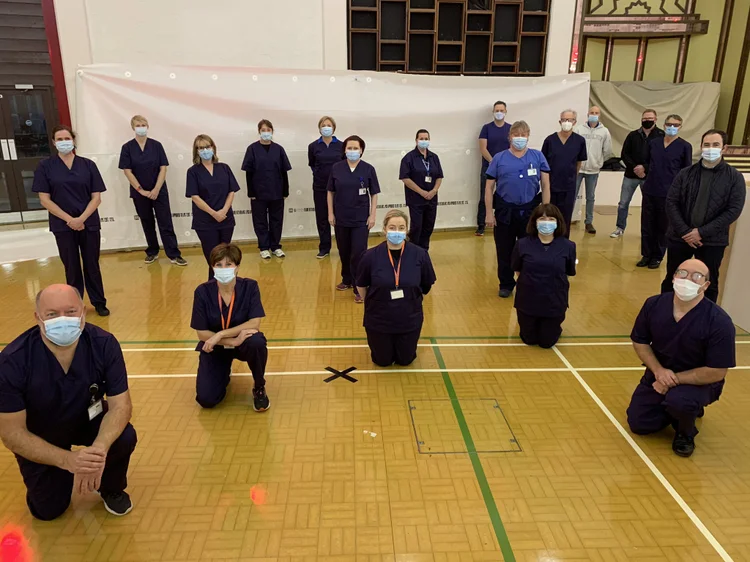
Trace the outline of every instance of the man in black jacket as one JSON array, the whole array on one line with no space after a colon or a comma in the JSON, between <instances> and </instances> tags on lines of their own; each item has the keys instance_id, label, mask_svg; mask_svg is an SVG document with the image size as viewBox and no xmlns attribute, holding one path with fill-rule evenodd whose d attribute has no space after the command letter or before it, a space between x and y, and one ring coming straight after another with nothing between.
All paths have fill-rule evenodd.
<instances>
[{"instance_id":1,"label":"man in black jacket","mask_svg":"<svg viewBox=\"0 0 750 562\"><path fill-rule=\"evenodd\" d=\"M646 177L648 164L648 153L647 148L650 140L659 137L664 137L665 132L656 125L657 113L652 109L646 109L642 114L642 127L630 132L623 145L621 157L626 167L622 184L616 224L616 228L609 237L614 238L620 238L623 234L626 227L630 203L637 188L643 185Z\"/></svg>"},{"instance_id":2,"label":"man in black jacket","mask_svg":"<svg viewBox=\"0 0 750 562\"><path fill-rule=\"evenodd\" d=\"M666 211L669 221L667 263L667 273L662 285L662 293L671 291L673 277L680 263L694 257L704 262L709 269L712 282L706 291L706 297L716 303L718 296L719 270L725 249L729 245L729 226L738 219L744 206L747 188L742 174L722 159L728 140L727 133L714 128L704 133L701 141L702 157L699 162L679 172L668 192L666 203Z\"/></svg>"}]
</instances>

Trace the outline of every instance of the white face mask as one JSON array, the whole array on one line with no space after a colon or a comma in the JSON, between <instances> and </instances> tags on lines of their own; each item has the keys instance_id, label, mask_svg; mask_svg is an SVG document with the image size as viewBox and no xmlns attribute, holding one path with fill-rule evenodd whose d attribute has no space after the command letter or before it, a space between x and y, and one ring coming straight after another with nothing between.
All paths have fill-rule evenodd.
<instances>
[{"instance_id":1,"label":"white face mask","mask_svg":"<svg viewBox=\"0 0 750 562\"><path fill-rule=\"evenodd\" d=\"M679 299L685 302L691 301L698 297L699 291L702 286L688 279L682 279L678 278L673 280L673 290Z\"/></svg>"},{"instance_id":2,"label":"white face mask","mask_svg":"<svg viewBox=\"0 0 750 562\"><path fill-rule=\"evenodd\" d=\"M571 131L573 128L573 123L566 121L565 121L561 123L561 127L562 131L567 132Z\"/></svg>"}]
</instances>

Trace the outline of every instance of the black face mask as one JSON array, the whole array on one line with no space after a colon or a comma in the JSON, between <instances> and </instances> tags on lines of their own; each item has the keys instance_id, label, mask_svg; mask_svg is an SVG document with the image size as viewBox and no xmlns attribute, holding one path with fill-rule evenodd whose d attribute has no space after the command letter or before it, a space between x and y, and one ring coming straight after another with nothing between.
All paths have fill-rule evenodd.
<instances>
[{"instance_id":1,"label":"black face mask","mask_svg":"<svg viewBox=\"0 0 750 562\"><path fill-rule=\"evenodd\" d=\"M645 129L650 129L655 125L655 121L651 120L643 120L642 123L642 127Z\"/></svg>"}]
</instances>

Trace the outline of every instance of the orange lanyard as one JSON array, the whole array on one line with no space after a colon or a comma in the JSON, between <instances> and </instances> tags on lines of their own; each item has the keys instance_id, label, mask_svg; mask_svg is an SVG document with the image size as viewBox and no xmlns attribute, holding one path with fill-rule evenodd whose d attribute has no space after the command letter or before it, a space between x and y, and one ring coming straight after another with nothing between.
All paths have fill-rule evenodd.
<instances>
[{"instance_id":1,"label":"orange lanyard","mask_svg":"<svg viewBox=\"0 0 750 562\"><path fill-rule=\"evenodd\" d=\"M403 261L403 257L405 249L405 243L402 247L401 255L399 261L397 269L394 264L390 249L386 247L389 259L394 272L395 278L395 284L397 289L399 287L400 273L401 265Z\"/></svg>"},{"instance_id":2,"label":"orange lanyard","mask_svg":"<svg viewBox=\"0 0 750 562\"><path fill-rule=\"evenodd\" d=\"M223 302L220 291L218 291L218 299L219 309L221 320L222 330L225 330L229 327L233 310L233 306L235 301L235 292L233 291L232 297L229 306L228 315L225 323L222 304Z\"/></svg>"}]
</instances>

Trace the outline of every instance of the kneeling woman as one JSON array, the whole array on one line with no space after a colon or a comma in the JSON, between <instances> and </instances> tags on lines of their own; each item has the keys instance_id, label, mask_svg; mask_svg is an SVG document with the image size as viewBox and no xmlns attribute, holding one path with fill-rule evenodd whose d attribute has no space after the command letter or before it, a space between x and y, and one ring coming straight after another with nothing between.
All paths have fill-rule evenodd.
<instances>
[{"instance_id":1,"label":"kneeling woman","mask_svg":"<svg viewBox=\"0 0 750 562\"><path fill-rule=\"evenodd\" d=\"M521 339L526 345L538 345L543 348L551 348L559 339L568 306L569 284L568 276L576 276L576 244L565 237L566 224L560 210L553 204L543 204L536 207L531 216L527 228L528 236L518 240L511 257L511 266L517 275L517 290L515 300Z\"/></svg>"},{"instance_id":2,"label":"kneeling woman","mask_svg":"<svg viewBox=\"0 0 750 562\"><path fill-rule=\"evenodd\" d=\"M254 379L253 399L255 411L262 412L271 406L265 390L264 376L268 355L266 339L260 329L261 318L265 316L257 281L236 276L242 257L240 248L233 244L221 243L211 251L209 259L215 278L198 286L195 290L191 326L196 331L200 341L196 349L200 354L196 385L196 400L203 408L211 408L217 405L224 399L229 381L233 359L247 362Z\"/></svg>"},{"instance_id":3,"label":"kneeling woman","mask_svg":"<svg viewBox=\"0 0 750 562\"><path fill-rule=\"evenodd\" d=\"M405 240L408 229L408 216L400 210L391 210L385 215L384 228L387 241L367 251L361 259L356 280L359 293L364 299L364 324L373 362L380 366L386 367L393 364L408 365L414 361L424 316L422 307L423 295L427 294L437 279L429 256L426 250Z\"/></svg>"}]
</instances>

